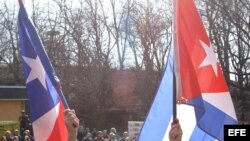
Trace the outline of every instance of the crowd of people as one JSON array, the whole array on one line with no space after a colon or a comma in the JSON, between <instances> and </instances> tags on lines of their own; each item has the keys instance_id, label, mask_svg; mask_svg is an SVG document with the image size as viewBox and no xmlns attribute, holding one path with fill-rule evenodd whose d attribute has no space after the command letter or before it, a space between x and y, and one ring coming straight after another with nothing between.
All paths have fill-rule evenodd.
<instances>
[{"instance_id":1,"label":"crowd of people","mask_svg":"<svg viewBox=\"0 0 250 141\"><path fill-rule=\"evenodd\" d=\"M32 135L30 134L30 130L28 130L28 129L24 131L22 135L18 133L20 132L18 131L20 130L16 129L15 130L11 132L10 130L7 130L3 136L2 136L0 141L34 141L34 139Z\"/></svg>"},{"instance_id":2,"label":"crowd of people","mask_svg":"<svg viewBox=\"0 0 250 141\"><path fill-rule=\"evenodd\" d=\"M69 135L69 137L68 141L133 141L129 136L127 131L124 131L122 135L118 134L115 127L110 128L110 130L99 130L99 131L94 128L91 132L89 128L82 129L84 128L80 127L79 126L79 120L76 115L74 110L71 110L67 109L64 114L65 116L65 122Z\"/></svg>"},{"instance_id":3,"label":"crowd of people","mask_svg":"<svg viewBox=\"0 0 250 141\"><path fill-rule=\"evenodd\" d=\"M79 124L79 120L77 116L76 115L74 110L66 109L64 113L65 117L65 123L67 127L68 133L69 134L68 141L77 141L77 131L78 133ZM113 138L113 134L116 135L116 131L115 128L111 128L108 138L105 140L105 136L108 134L103 134L103 132L98 130L97 135L93 140L93 134L91 139L90 140L91 141L132 141L126 134L119 140L119 138ZM178 119L174 119L176 120L171 124L171 128L169 132L169 140L172 141L181 141L182 137L182 130L180 125ZM83 138L82 140L78 140L79 141L90 141L88 140L84 140L87 138ZM85 135L89 134L91 136L90 132Z\"/></svg>"},{"instance_id":4,"label":"crowd of people","mask_svg":"<svg viewBox=\"0 0 250 141\"><path fill-rule=\"evenodd\" d=\"M127 131L124 131L122 135L118 134L115 127L112 127L109 131L108 133L108 130L99 130L99 131L94 128L91 132L89 128L85 128L84 130L79 132L79 130L78 129L77 140L80 141L132 141L129 136Z\"/></svg>"},{"instance_id":5,"label":"crowd of people","mask_svg":"<svg viewBox=\"0 0 250 141\"><path fill-rule=\"evenodd\" d=\"M18 119L20 124L20 128L19 130L17 129L12 130L14 131L7 130L3 136L1 136L1 140L0 141L34 141L33 134L32 126L29 116L25 113L24 109L22 112L21 110L21 115Z\"/></svg>"},{"instance_id":6,"label":"crowd of people","mask_svg":"<svg viewBox=\"0 0 250 141\"><path fill-rule=\"evenodd\" d=\"M102 130L97 131L95 128L91 132L89 128L84 128L86 129L79 128L79 120L75 113L75 112L76 111L67 109L64 113L65 117L65 124L67 128L68 132L68 141L135 141L135 139L130 138L128 132L124 131L122 135L118 134L115 127L112 127L109 131L105 130L100 131ZM29 117L23 110L22 113L20 117L19 116L20 126L20 132L18 129L12 130L14 131L7 130L3 136L2 136L0 141L34 141L32 130L32 127L30 122ZM170 141L181 141L182 135L182 131L178 120L177 120L173 123L172 124L171 129L169 133L169 137Z\"/></svg>"}]
</instances>

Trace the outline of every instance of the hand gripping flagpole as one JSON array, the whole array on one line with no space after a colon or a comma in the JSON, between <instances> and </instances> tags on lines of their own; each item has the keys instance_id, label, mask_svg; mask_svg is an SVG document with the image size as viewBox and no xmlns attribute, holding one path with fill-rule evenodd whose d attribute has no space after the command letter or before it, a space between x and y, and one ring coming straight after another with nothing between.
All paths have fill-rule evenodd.
<instances>
[{"instance_id":1,"label":"hand gripping flagpole","mask_svg":"<svg viewBox=\"0 0 250 141\"><path fill-rule=\"evenodd\" d=\"M177 120L177 107L176 102L177 92L176 85L177 87L176 80L176 68L178 64L176 63L178 59L177 53L178 55L177 49L179 49L178 46L178 38L177 33L178 33L177 16L177 8L178 0L173 0L173 21L172 19L173 26L172 24L173 30L173 39L174 55L174 59L173 63L174 68L173 75L173 122L174 124Z\"/></svg>"}]
</instances>

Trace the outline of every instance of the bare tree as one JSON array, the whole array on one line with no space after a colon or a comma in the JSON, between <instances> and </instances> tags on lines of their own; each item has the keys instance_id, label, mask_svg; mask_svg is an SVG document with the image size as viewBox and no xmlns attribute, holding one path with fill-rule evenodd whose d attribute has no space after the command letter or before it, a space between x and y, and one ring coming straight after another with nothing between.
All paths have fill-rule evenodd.
<instances>
[{"instance_id":1,"label":"bare tree","mask_svg":"<svg viewBox=\"0 0 250 141\"><path fill-rule=\"evenodd\" d=\"M250 26L249 13L249 5L250 5L249 1L243 1L239 0L237 1L230 1L222 0L220 1L213 0L209 1L206 1L207 9L206 14L209 24L209 31L210 37L213 43L217 48L218 57L222 65L223 70L227 81L230 85L239 89L239 91L237 95L238 99L243 107L239 108L239 120L244 121L246 116L244 114L246 110L245 104L248 96L245 91L248 90L249 82L250 84L249 77L250 73L249 72L249 68L248 64L250 60L250 41L249 43L250 38L249 33L250 29L249 24Z\"/></svg>"},{"instance_id":2,"label":"bare tree","mask_svg":"<svg viewBox=\"0 0 250 141\"><path fill-rule=\"evenodd\" d=\"M170 46L171 42L171 16L169 16L167 10L163 8L168 5L167 4L161 7L157 7L152 4L148 3L147 5L138 2L131 5L131 9L132 29L130 26L129 35L129 43L131 48L134 53L135 58L136 62L139 60L142 62L138 63L139 66L137 75L139 80L142 79L143 83L138 86L136 90L139 96L137 96L143 100L145 104L143 108L146 112L148 109L154 95L160 79L164 70L166 61L166 57L167 50Z\"/></svg>"},{"instance_id":3,"label":"bare tree","mask_svg":"<svg viewBox=\"0 0 250 141\"><path fill-rule=\"evenodd\" d=\"M140 44L143 58L143 66L144 66L146 70L152 70L157 69L155 70L160 71L164 68L166 60L166 53L169 46L170 48L171 38L171 16L169 16L167 10L162 8L151 6L154 4L147 4L146 6L142 4L138 3L137 3L132 12L133 12L133 17L134 23L136 28L137 36L140 40Z\"/></svg>"},{"instance_id":4,"label":"bare tree","mask_svg":"<svg viewBox=\"0 0 250 141\"><path fill-rule=\"evenodd\" d=\"M21 84L23 83L22 78L22 71L20 70L21 66L18 45L17 30L16 23L17 17L16 19L17 12L16 8L17 4L9 5L4 1L2 2L0 2L1 7L0 14L2 18L0 22L1 33L0 34L0 42L1 46L0 51L0 62L7 64L8 68L9 68L10 72L2 72L5 73L11 73L15 82L10 82L15 85ZM5 74L5 76L9 76L9 74Z\"/></svg>"},{"instance_id":5,"label":"bare tree","mask_svg":"<svg viewBox=\"0 0 250 141\"><path fill-rule=\"evenodd\" d=\"M107 26L106 15L105 15L102 1L84 0L86 1L79 1L78 6L73 8L66 3L70 1L56 1L61 12L61 17L63 21L61 25L66 35L67 40L65 40L64 44L71 44L72 51L72 55L70 65L75 76L69 76L73 78L70 83L72 84L71 89L69 86L67 93L74 93L78 99L75 99L79 102L74 102L74 106L75 106L77 110L81 111L80 117L85 117L85 119L94 120L88 117L97 118L94 126L99 127L103 125L105 121L103 121L105 114L103 114L108 108L112 104L110 96L111 92L110 81L109 81L111 69L110 68L110 56L112 48L111 46L110 31ZM81 106L83 103L89 106L83 107Z\"/></svg>"}]
</instances>

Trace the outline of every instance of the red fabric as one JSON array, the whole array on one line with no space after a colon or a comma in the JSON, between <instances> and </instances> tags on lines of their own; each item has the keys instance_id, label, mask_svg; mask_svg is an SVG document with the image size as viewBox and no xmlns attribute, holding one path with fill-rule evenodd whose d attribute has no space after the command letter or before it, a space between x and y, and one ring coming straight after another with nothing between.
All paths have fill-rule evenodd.
<instances>
[{"instance_id":1,"label":"red fabric","mask_svg":"<svg viewBox=\"0 0 250 141\"><path fill-rule=\"evenodd\" d=\"M179 61L181 86L182 92L182 96L186 99L191 99L201 95L201 93L214 92L224 92L228 90L223 74L220 67L217 62L217 77L215 74L213 69L211 65L204 66L199 68L199 67L202 62L206 57L206 53L202 46L201 41L205 43L206 45L210 47L210 41L208 37L204 27L201 19L197 11L193 0L179 0L177 8L177 24L178 30L177 35L178 39L177 39L179 46L178 51L179 49Z\"/></svg>"},{"instance_id":2,"label":"red fabric","mask_svg":"<svg viewBox=\"0 0 250 141\"><path fill-rule=\"evenodd\" d=\"M57 120L56 119L55 125L50 136L47 141L67 141L68 139L68 134L66 126L64 123L64 111L65 109L62 102L60 102L59 114Z\"/></svg>"}]
</instances>

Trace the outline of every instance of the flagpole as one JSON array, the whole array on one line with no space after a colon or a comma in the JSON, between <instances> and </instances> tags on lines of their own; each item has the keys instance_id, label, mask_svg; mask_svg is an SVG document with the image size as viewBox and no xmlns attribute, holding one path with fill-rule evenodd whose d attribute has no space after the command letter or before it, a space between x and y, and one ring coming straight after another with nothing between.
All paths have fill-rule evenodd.
<instances>
[{"instance_id":1,"label":"flagpole","mask_svg":"<svg viewBox=\"0 0 250 141\"><path fill-rule=\"evenodd\" d=\"M177 64L176 63L176 49L178 48L177 35L178 31L176 30L178 30L177 21L177 8L178 0L173 0L173 21L172 19L173 26L172 24L173 28L173 40L174 54L174 58L173 65L174 63L173 67L174 65L173 69L174 67L173 74L173 123L176 122L177 118L177 113L176 96L177 96L176 91L176 77L175 73L176 69L175 69Z\"/></svg>"}]
</instances>

